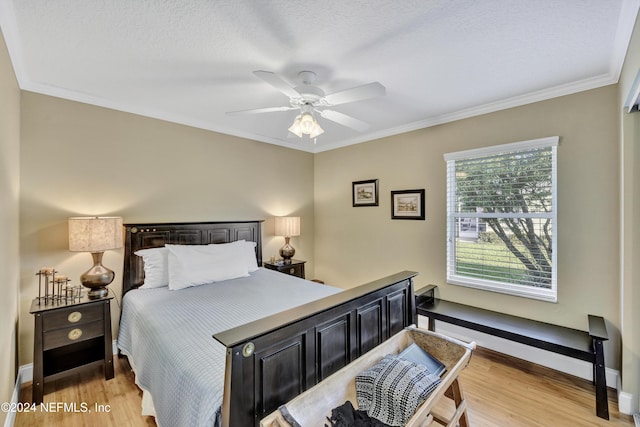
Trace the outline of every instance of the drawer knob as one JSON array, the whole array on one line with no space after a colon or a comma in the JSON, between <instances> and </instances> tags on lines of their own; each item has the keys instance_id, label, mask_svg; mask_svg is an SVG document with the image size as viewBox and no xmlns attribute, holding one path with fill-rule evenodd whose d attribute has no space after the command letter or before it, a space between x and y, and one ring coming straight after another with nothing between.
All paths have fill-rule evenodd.
<instances>
[{"instance_id":1,"label":"drawer knob","mask_svg":"<svg viewBox=\"0 0 640 427\"><path fill-rule=\"evenodd\" d=\"M68 315L68 321L71 323L75 323L81 320L82 316L82 313L77 311L74 311Z\"/></svg>"},{"instance_id":2,"label":"drawer knob","mask_svg":"<svg viewBox=\"0 0 640 427\"><path fill-rule=\"evenodd\" d=\"M82 335L82 330L78 328L74 328L76 329L72 329L68 334L68 338L73 341L79 339Z\"/></svg>"},{"instance_id":3,"label":"drawer knob","mask_svg":"<svg viewBox=\"0 0 640 427\"><path fill-rule=\"evenodd\" d=\"M292 276L295 272L295 268L290 268L289 272Z\"/></svg>"}]
</instances>

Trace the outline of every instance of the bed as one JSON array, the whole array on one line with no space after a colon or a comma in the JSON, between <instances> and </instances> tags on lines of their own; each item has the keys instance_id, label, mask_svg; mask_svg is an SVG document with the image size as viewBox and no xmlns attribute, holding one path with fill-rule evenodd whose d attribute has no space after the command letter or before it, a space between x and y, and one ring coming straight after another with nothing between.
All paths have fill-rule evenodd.
<instances>
[{"instance_id":1,"label":"bed","mask_svg":"<svg viewBox=\"0 0 640 427\"><path fill-rule=\"evenodd\" d=\"M262 268L261 221L220 222L125 225L125 251L122 310L118 346L123 355L128 356L139 386L153 402L157 423L161 426L204 425L243 426L258 425L263 417L411 324L417 323L413 284L415 272L405 271L347 290L330 287ZM167 246L173 250L177 244L180 250L229 247L231 243L245 246L251 242L255 268L246 276L176 290L160 287L145 289L145 265L139 251Z\"/></svg>"}]
</instances>

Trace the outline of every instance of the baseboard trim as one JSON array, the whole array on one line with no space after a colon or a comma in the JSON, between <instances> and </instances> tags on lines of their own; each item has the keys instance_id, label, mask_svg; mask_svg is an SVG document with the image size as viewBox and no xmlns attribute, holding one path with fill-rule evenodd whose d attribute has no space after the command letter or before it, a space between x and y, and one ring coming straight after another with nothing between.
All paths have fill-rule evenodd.
<instances>
[{"instance_id":1,"label":"baseboard trim","mask_svg":"<svg viewBox=\"0 0 640 427\"><path fill-rule=\"evenodd\" d=\"M23 378L23 372L22 367L18 371L16 381L12 395L10 403L12 407L16 407L19 401L21 388L24 381ZM4 427L14 427L17 412L9 411L5 419Z\"/></svg>"},{"instance_id":2,"label":"baseboard trim","mask_svg":"<svg viewBox=\"0 0 640 427\"><path fill-rule=\"evenodd\" d=\"M619 391L618 396L618 406L620 412L631 416L634 412L633 395L627 392Z\"/></svg>"},{"instance_id":3,"label":"baseboard trim","mask_svg":"<svg viewBox=\"0 0 640 427\"><path fill-rule=\"evenodd\" d=\"M33 380L33 365L34 364L30 363L25 365L21 365L19 369L19 375L17 376L21 377L21 382L20 386L25 383L30 382Z\"/></svg>"},{"instance_id":4,"label":"baseboard trim","mask_svg":"<svg viewBox=\"0 0 640 427\"><path fill-rule=\"evenodd\" d=\"M519 343L443 322L438 322L437 331L446 335L465 341L473 341L479 346L486 348L521 359L581 378L592 381L593 377L593 367L591 363L558 354ZM614 369L606 368L605 373L607 386L616 389L619 382L620 372ZM420 316L421 320L427 320ZM421 324L422 327L427 326Z\"/></svg>"}]
</instances>

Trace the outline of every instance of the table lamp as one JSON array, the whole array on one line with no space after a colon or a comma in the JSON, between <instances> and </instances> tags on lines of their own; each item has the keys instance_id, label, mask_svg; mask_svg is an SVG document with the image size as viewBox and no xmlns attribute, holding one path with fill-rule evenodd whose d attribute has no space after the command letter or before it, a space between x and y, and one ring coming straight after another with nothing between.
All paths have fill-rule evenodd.
<instances>
[{"instance_id":1,"label":"table lamp","mask_svg":"<svg viewBox=\"0 0 640 427\"><path fill-rule=\"evenodd\" d=\"M115 272L101 265L104 251L123 247L122 231L123 223L121 217L73 217L68 219L69 237L69 250L76 252L90 252L93 259L93 266L87 271L81 275L81 284L89 288L88 297L94 299L105 297L108 293L106 287L114 280Z\"/></svg>"},{"instance_id":2,"label":"table lamp","mask_svg":"<svg viewBox=\"0 0 640 427\"><path fill-rule=\"evenodd\" d=\"M291 259L295 253L295 249L290 244L290 237L300 235L300 217L275 217L275 235L285 237L285 245L281 248L279 252L285 263L286 264L291 263Z\"/></svg>"}]
</instances>

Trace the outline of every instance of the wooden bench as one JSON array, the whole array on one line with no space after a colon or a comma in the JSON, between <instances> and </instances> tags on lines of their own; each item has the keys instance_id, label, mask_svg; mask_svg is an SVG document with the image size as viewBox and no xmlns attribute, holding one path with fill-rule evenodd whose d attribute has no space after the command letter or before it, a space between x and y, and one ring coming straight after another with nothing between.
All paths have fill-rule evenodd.
<instances>
[{"instance_id":1,"label":"wooden bench","mask_svg":"<svg viewBox=\"0 0 640 427\"><path fill-rule=\"evenodd\" d=\"M609 420L609 416L603 345L603 341L609 340L604 319L599 316L588 315L589 332L551 324L443 300L434 297L436 285L430 285L416 292L417 313L428 318L428 329L435 332L435 320L441 321L538 348L592 363L593 367L593 384L595 385L596 411L598 417Z\"/></svg>"}]
</instances>

